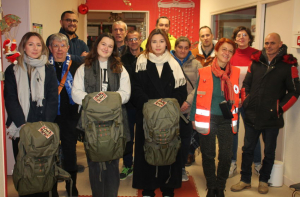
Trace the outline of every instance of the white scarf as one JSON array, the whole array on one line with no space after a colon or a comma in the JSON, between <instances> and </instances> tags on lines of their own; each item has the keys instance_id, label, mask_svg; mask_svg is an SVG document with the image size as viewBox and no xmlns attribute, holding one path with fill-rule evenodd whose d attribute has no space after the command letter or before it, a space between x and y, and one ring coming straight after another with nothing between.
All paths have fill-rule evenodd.
<instances>
[{"instance_id":1,"label":"white scarf","mask_svg":"<svg viewBox=\"0 0 300 197\"><path fill-rule=\"evenodd\" d=\"M23 65L24 69L19 66L15 65L13 69L15 75L17 87L18 99L25 117L25 122L27 119L30 107L30 89L27 70L27 64L28 64L35 68L31 74L31 82L30 80L31 88L31 92L32 100L37 102L37 106L39 107L43 106L42 101L44 98L44 94L45 72L45 65L47 62L47 58L44 54L38 59L33 59L24 54L24 61ZM12 138L19 137L19 131L21 127L17 128L13 121L9 128L7 129L7 133L11 139Z\"/></svg>"},{"instance_id":2,"label":"white scarf","mask_svg":"<svg viewBox=\"0 0 300 197\"><path fill-rule=\"evenodd\" d=\"M173 71L173 75L175 80L175 87L173 88L177 88L186 84L186 80L181 68L179 64L173 57L170 53L170 52L166 50L164 54L160 56L156 56L155 54L151 53L149 53L149 60L154 63L157 64L163 64L166 62L168 62L170 66L172 71ZM138 57L136 65L136 71L134 72L138 73L137 72L146 70L147 60L146 56L143 54L142 54Z\"/></svg>"}]
</instances>

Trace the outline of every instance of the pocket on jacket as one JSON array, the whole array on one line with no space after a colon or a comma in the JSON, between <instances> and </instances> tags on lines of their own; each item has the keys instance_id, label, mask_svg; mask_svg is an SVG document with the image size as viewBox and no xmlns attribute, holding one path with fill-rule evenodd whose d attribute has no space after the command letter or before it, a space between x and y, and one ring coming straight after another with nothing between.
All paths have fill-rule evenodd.
<instances>
[{"instance_id":1,"label":"pocket on jacket","mask_svg":"<svg viewBox=\"0 0 300 197\"><path fill-rule=\"evenodd\" d=\"M267 100L263 103L262 108L264 109L260 112L264 114L265 112L265 115L264 115L266 120L273 119L278 119L279 117L279 100L275 100L271 99L273 100L269 99L271 100Z\"/></svg>"},{"instance_id":2,"label":"pocket on jacket","mask_svg":"<svg viewBox=\"0 0 300 197\"><path fill-rule=\"evenodd\" d=\"M247 107L248 107L250 99L250 94L249 94L244 101L242 105L245 110Z\"/></svg>"}]
</instances>

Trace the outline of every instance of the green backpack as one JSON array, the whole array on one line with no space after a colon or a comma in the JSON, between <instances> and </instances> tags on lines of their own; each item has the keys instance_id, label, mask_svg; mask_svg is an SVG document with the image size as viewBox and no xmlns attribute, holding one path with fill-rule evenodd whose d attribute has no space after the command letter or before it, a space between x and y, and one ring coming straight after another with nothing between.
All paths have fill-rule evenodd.
<instances>
[{"instance_id":1,"label":"green backpack","mask_svg":"<svg viewBox=\"0 0 300 197\"><path fill-rule=\"evenodd\" d=\"M107 91L105 92L97 92L91 93L86 95L82 103L82 111L81 116L82 126L85 132L84 143L86 152L90 160L94 162L103 162L117 159L122 158L125 148L126 142L126 138L124 134L124 129L122 111L122 103L120 94L116 92Z\"/></svg>"},{"instance_id":2,"label":"green backpack","mask_svg":"<svg viewBox=\"0 0 300 197\"><path fill-rule=\"evenodd\" d=\"M179 122L181 113L179 104L177 100L173 98L165 98L163 99L152 99L145 103L143 107L143 116L144 114L143 124L145 139L144 149L145 155L145 159L150 165L159 166L170 165L176 161L176 157L179 149L181 145L180 133L179 128Z\"/></svg>"},{"instance_id":3,"label":"green backpack","mask_svg":"<svg viewBox=\"0 0 300 197\"><path fill-rule=\"evenodd\" d=\"M57 124L48 122L36 122L34 123L27 123L21 128L20 133L20 140L18 146L19 151L17 157L13 172L13 180L15 187L18 192L20 196L51 191L54 185L57 181L57 179L71 180L70 174L65 171L57 166L56 163L58 160L58 152L60 139L59 134L59 128Z\"/></svg>"}]
</instances>

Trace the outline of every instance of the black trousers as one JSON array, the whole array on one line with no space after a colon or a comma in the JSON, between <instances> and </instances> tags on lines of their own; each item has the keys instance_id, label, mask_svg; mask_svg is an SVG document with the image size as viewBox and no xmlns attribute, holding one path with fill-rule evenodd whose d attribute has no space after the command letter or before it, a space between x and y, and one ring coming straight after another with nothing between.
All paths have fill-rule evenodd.
<instances>
[{"instance_id":1,"label":"black trousers","mask_svg":"<svg viewBox=\"0 0 300 197\"><path fill-rule=\"evenodd\" d=\"M226 182L228 177L231 163L232 151L233 140L233 136L231 124L231 119L224 119L222 115L221 116L217 115L211 115L210 122L210 132L208 135L204 135L200 134L199 136L200 142L200 147L202 155L203 170L207 183L207 189L225 189ZM219 148L217 176L215 172L216 168L215 164L216 150L216 137L218 138Z\"/></svg>"},{"instance_id":2,"label":"black trousers","mask_svg":"<svg viewBox=\"0 0 300 197\"><path fill-rule=\"evenodd\" d=\"M180 120L180 131L181 145L182 163L182 168L185 168L185 165L187 161L188 153L189 155L189 150L191 139L192 128L192 124L189 120L189 123L185 123L185 122L181 117ZM187 118L187 114L183 114L186 116Z\"/></svg>"},{"instance_id":3,"label":"black trousers","mask_svg":"<svg viewBox=\"0 0 300 197\"><path fill-rule=\"evenodd\" d=\"M76 126L78 121L77 120L64 118L58 115L55 121L58 124L60 131L61 148L63 157L63 167L65 170L69 172L73 172L77 171L77 162L76 149L77 139Z\"/></svg>"}]
</instances>

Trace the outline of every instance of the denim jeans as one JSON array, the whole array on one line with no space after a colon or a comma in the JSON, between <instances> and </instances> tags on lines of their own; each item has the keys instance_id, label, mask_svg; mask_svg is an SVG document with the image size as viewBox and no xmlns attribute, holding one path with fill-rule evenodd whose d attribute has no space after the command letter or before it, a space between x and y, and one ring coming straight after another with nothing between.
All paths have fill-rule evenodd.
<instances>
[{"instance_id":1,"label":"denim jeans","mask_svg":"<svg viewBox=\"0 0 300 197\"><path fill-rule=\"evenodd\" d=\"M260 173L259 181L265 182L267 183L270 177L271 171L274 163L275 157L275 153L277 142L277 137L279 132L279 128L274 128L264 129L258 130L253 127L246 124L245 125L245 132L244 145L242 149L243 151L242 156L241 177L241 181L245 182L246 183L251 183L252 169L252 163L254 155L254 150L257 142L259 138L260 134L262 134L263 140L265 145L264 154L265 155L262 162L262 167L259 173Z\"/></svg>"},{"instance_id":2,"label":"denim jeans","mask_svg":"<svg viewBox=\"0 0 300 197\"><path fill-rule=\"evenodd\" d=\"M211 115L210 122L210 132L208 135L204 135L200 134L199 136L200 142L200 147L202 155L202 159L203 169L207 184L207 189L225 189L226 182L229 174L228 173L230 168L232 153L232 148L233 134L231 124L231 119L226 119L221 115ZM219 148L217 175L215 174L216 168L215 164L216 150L216 137L218 138Z\"/></svg>"},{"instance_id":3,"label":"denim jeans","mask_svg":"<svg viewBox=\"0 0 300 197\"><path fill-rule=\"evenodd\" d=\"M134 135L134 126L136 122L136 109L132 108L126 108L127 110L128 120L131 140L130 141L126 143L126 146L123 157L123 163L125 167L129 168L132 166L133 162L133 153Z\"/></svg>"},{"instance_id":4,"label":"denim jeans","mask_svg":"<svg viewBox=\"0 0 300 197\"><path fill-rule=\"evenodd\" d=\"M180 131L181 145L182 163L182 168L185 168L185 165L187 161L188 153L189 155L189 150L191 139L192 128L192 124L190 120L188 124L184 123L186 122L181 118L180 119ZM186 118L187 116L187 114L183 114L185 115Z\"/></svg>"},{"instance_id":5,"label":"denim jeans","mask_svg":"<svg viewBox=\"0 0 300 197\"><path fill-rule=\"evenodd\" d=\"M100 169L100 163L98 162L92 162L87 156L89 168L89 176L92 193L92 196L97 197L117 197L118 195L118 191L120 182L119 171L119 159L114 160L105 162L106 168L106 170L102 169Z\"/></svg>"},{"instance_id":6,"label":"denim jeans","mask_svg":"<svg viewBox=\"0 0 300 197\"><path fill-rule=\"evenodd\" d=\"M245 113L245 112L242 106L240 109L239 107L239 114L237 124L237 133L234 135L233 140L233 146L232 151L233 155L232 158L232 162L236 162L237 161L237 157L238 141L238 135L240 119L240 113L244 121ZM261 149L260 140L258 140L257 144L254 151L254 161L253 159L254 164L260 164L261 162Z\"/></svg>"}]
</instances>

